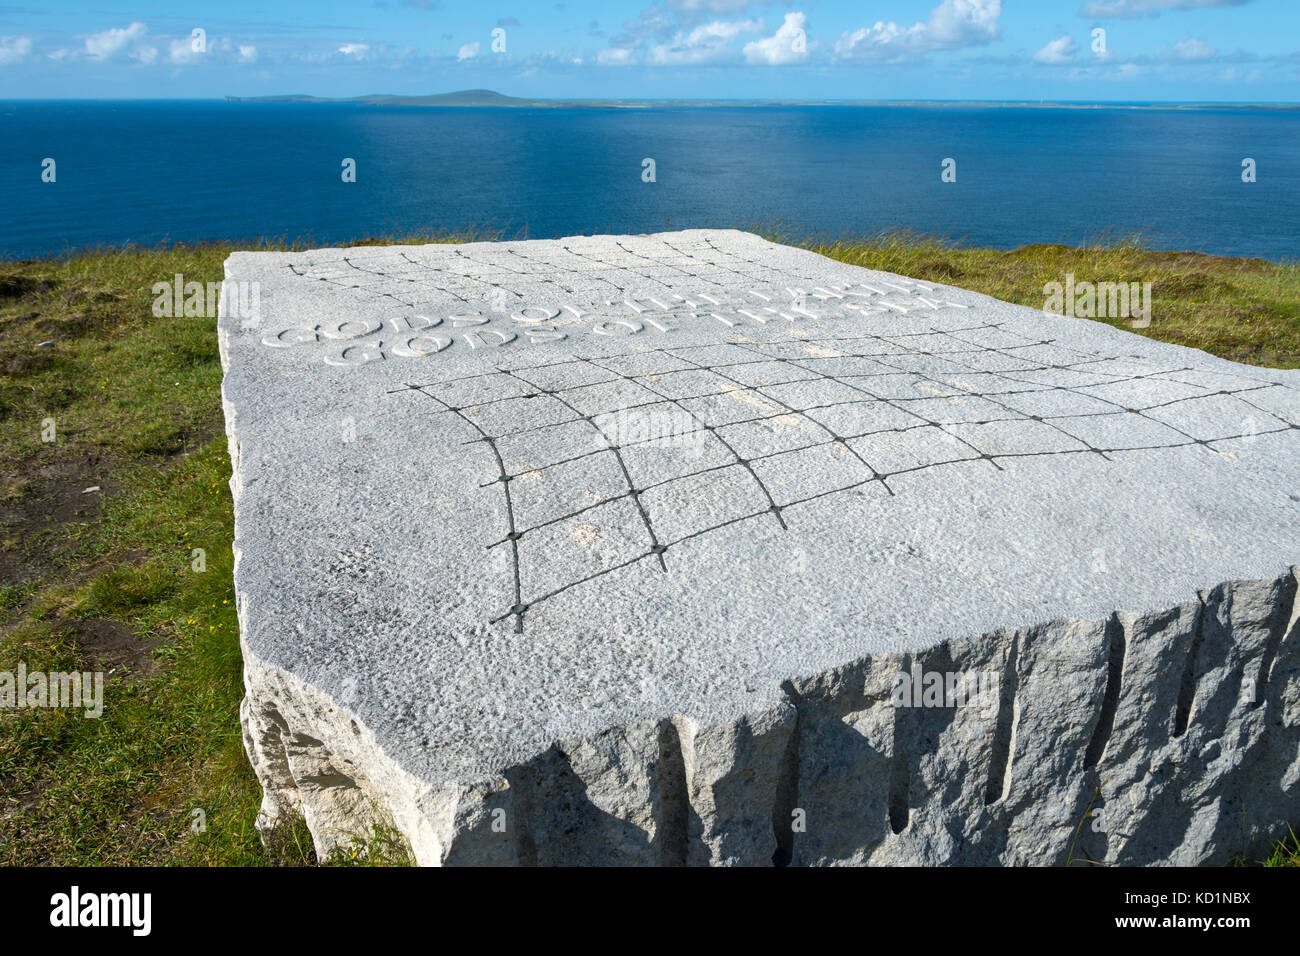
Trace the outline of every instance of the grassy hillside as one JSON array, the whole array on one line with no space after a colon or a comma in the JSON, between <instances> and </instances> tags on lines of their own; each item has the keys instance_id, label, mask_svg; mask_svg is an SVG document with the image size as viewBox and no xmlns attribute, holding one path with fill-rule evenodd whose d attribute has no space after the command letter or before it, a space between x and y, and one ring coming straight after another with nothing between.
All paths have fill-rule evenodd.
<instances>
[{"instance_id":1,"label":"grassy hillside","mask_svg":"<svg viewBox=\"0 0 1300 956\"><path fill-rule=\"evenodd\" d=\"M102 720L60 710L0 712L0 864L315 864L304 828L289 827L266 849L253 827L261 794L242 752L237 713L243 690L232 584L230 475L219 396L221 374L213 318L154 318L151 287L181 272L187 281L220 282L229 244L101 252L72 258L0 265L0 669L104 670L109 682ZM1300 265L1152 251L1126 244L1084 249L1040 245L1009 251L955 248L906 235L858 243L807 241L810 248L843 261L965 287L1042 308L1044 284L1072 271L1079 279L1152 281L1154 317L1142 334L1254 364L1300 368ZM1297 865L1300 843L1289 847L1243 846L1243 862ZM370 861L403 862L382 833L364 837Z\"/></svg>"}]
</instances>

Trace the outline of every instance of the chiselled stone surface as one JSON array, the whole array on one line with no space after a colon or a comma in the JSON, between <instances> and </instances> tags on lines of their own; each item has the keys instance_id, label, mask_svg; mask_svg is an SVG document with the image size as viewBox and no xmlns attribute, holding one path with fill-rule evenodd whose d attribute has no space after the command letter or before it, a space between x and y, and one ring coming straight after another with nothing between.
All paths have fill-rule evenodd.
<instances>
[{"instance_id":1,"label":"chiselled stone surface","mask_svg":"<svg viewBox=\"0 0 1300 956\"><path fill-rule=\"evenodd\" d=\"M1300 817L1300 648L1295 601L1300 512L1300 374L1241 366L1084 320L1054 316L966 291L844 265L732 230L232 255L220 328L236 510L236 580L246 672L245 743L265 792L264 823L301 811L322 853L385 824L402 834L421 863L915 863L1216 862Z\"/></svg>"}]
</instances>

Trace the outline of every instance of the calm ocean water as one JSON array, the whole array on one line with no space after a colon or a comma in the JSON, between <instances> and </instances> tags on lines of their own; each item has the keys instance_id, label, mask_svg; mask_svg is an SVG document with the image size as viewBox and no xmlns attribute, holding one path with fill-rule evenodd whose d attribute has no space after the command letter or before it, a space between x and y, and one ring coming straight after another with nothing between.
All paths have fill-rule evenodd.
<instances>
[{"instance_id":1,"label":"calm ocean water","mask_svg":"<svg viewBox=\"0 0 1300 956\"><path fill-rule=\"evenodd\" d=\"M329 242L373 235L480 226L543 238L592 231L647 232L671 228L782 223L791 229L845 236L901 227L1002 248L1033 242L1075 242L1142 231L1154 246L1281 259L1300 256L1300 113L1262 110L1166 110L869 106L508 110L189 102L23 102L0 102L0 256L25 257L92 245L223 238L300 237ZM957 182L939 181L944 157L957 159ZM1242 158L1256 159L1258 182L1241 182ZM340 181L342 158L357 160L357 182ZM41 182L43 158L57 160L57 183ZM642 182L642 159L656 161L657 183Z\"/></svg>"}]
</instances>

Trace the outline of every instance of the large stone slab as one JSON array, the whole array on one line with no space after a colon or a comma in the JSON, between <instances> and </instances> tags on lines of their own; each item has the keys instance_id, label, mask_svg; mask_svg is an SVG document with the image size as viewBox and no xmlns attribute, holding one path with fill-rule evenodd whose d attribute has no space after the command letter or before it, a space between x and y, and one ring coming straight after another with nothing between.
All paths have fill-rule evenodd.
<instances>
[{"instance_id":1,"label":"large stone slab","mask_svg":"<svg viewBox=\"0 0 1300 956\"><path fill-rule=\"evenodd\" d=\"M219 325L236 511L236 583L248 690L242 713L247 750L265 791L262 825L301 811L322 853L385 825L400 833L421 863L913 863L1216 862L1300 818L1300 649L1295 600L1300 517L1300 374L1241 366L1084 320L1054 316L955 289L844 265L733 230L232 255Z\"/></svg>"}]
</instances>

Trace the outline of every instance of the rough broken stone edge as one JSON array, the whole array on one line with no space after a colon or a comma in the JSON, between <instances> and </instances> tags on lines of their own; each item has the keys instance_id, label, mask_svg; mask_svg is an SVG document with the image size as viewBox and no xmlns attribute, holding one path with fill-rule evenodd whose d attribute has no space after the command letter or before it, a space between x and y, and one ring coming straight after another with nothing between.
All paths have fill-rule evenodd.
<instances>
[{"instance_id":1,"label":"rough broken stone edge","mask_svg":"<svg viewBox=\"0 0 1300 956\"><path fill-rule=\"evenodd\" d=\"M416 778L391 760L359 718L328 695L258 657L241 636L247 694L240 708L244 743L265 795L258 823L264 831L292 812L303 815L322 858L382 825L401 833L418 864L596 863L765 865L775 860L809 864L985 863L1058 864L1078 858L1080 836L1097 831L1081 826L1101 795L1110 828L1102 863L1220 863L1255 840L1272 838L1300 818L1300 645L1296 567L1272 580L1221 582L1175 608L1140 615L1117 612L1101 623L1064 620L945 643L917 654L873 655L813 676L784 682L784 702L725 724L703 725L684 714L563 741L493 777L438 784ZM915 662L951 671L993 667L1001 671L1004 700L992 729L961 727L929 755L916 745L889 699L892 677ZM1227 688L1234 707L1211 709L1218 728L1185 712L1183 733L1162 742L1156 739L1170 715L1139 706L1131 724L1115 724L1129 696L1168 698L1175 673L1159 655L1178 657L1178 644L1189 644L1176 671L1180 708L1219 701ZM1022 695L1024 660L1058 643L1078 652L1074 699L1060 698L1060 683L1041 683L1047 694ZM1211 606L1228 614L1216 633L1225 664L1198 673L1197 658ZM818 730L851 724L868 758L844 762ZM1148 638L1155 668L1147 685L1122 680L1139 637ZM237 518L241 490L235 410L223 394ZM1236 630L1259 631L1261 603L1272 625L1253 640L1238 641L1231 610L1242 594L1254 615ZM1115 773L1152 801L1124 810L1125 789L1103 793ZM908 710L923 741L948 711ZM1036 751L1016 739L1027 712L1047 721L1035 731ZM792 839L783 821L801 810L812 829ZM1256 706L1243 702L1240 690L1250 680L1267 696ZM1242 802L1277 781L1277 791L1248 811ZM1155 808L1184 808L1150 833ZM1112 689L1117 629L1121 685ZM223 368L228 366L228 335L218 332ZM1111 753L1127 757L1136 767L1112 766ZM243 595L236 595L240 621L247 619ZM1225 810L1224 801L1243 804L1240 815ZM1151 781L1174 766L1174 780Z\"/></svg>"},{"instance_id":2,"label":"rough broken stone edge","mask_svg":"<svg viewBox=\"0 0 1300 956\"><path fill-rule=\"evenodd\" d=\"M419 864L511 864L768 865L774 858L807 864L1058 864L1091 856L1079 848L1077 831L1102 787L1107 826L1118 828L1098 862L1114 864L1219 864L1252 842L1281 834L1300 817L1300 629L1296 599L1298 568L1273 580L1224 583L1175 608L1141 615L1117 613L1105 622L1063 621L952 642L915 655L874 655L784 686L785 702L727 724L703 725L683 714L564 741L493 777L438 784L416 778L396 765L349 709L243 646L247 695L240 711L246 749L264 791L261 825L272 826L288 812L302 813L322 857L383 825L401 834ZM891 678L915 660L925 669L1004 668L998 718L943 730L949 711L901 710L890 703ZM1113 688L1115 629L1126 636L1119 666L1147 674L1148 682ZM1188 673L1194 691L1182 734L1171 735L1167 703L1185 696ZM845 760L834 731L851 724L868 762ZM802 805L810 830L789 840L777 824ZM1065 668L1023 693L1035 666ZM1255 707L1240 690L1252 684L1264 691ZM1126 809L1125 798L1136 792L1146 797Z\"/></svg>"}]
</instances>

